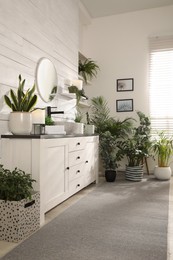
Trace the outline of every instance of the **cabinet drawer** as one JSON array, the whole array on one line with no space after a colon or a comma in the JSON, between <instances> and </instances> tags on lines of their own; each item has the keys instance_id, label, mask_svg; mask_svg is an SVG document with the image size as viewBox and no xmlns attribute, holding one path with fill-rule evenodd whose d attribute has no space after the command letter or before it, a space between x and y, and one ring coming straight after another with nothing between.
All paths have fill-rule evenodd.
<instances>
[{"instance_id":1,"label":"cabinet drawer","mask_svg":"<svg viewBox=\"0 0 173 260\"><path fill-rule=\"evenodd\" d=\"M81 177L78 178L70 182L69 183L69 195L75 194L77 192L83 188L83 178Z\"/></svg>"},{"instance_id":2,"label":"cabinet drawer","mask_svg":"<svg viewBox=\"0 0 173 260\"><path fill-rule=\"evenodd\" d=\"M82 176L83 173L84 163L83 163L70 167L69 172L69 181L71 181Z\"/></svg>"},{"instance_id":3,"label":"cabinet drawer","mask_svg":"<svg viewBox=\"0 0 173 260\"><path fill-rule=\"evenodd\" d=\"M85 148L86 144L86 142L85 138L75 138L71 140L70 139L69 146L69 152L74 151L81 150Z\"/></svg>"},{"instance_id":4,"label":"cabinet drawer","mask_svg":"<svg viewBox=\"0 0 173 260\"><path fill-rule=\"evenodd\" d=\"M85 153L85 151L83 150L79 150L81 151L77 151L69 153L69 167L72 166L79 164L85 161L85 156L86 158Z\"/></svg>"}]
</instances>

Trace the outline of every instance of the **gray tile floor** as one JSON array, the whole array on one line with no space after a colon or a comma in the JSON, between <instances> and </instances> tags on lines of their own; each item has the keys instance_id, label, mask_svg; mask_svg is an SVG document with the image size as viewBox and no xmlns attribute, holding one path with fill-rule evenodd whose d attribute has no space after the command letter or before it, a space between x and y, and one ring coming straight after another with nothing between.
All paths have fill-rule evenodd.
<instances>
[{"instance_id":1,"label":"gray tile floor","mask_svg":"<svg viewBox=\"0 0 173 260\"><path fill-rule=\"evenodd\" d=\"M94 185L90 185L90 186L86 188L70 198L53 209L46 214L46 224L54 218L60 214L66 209L81 198L87 194L94 189ZM173 260L173 178L172 176L170 183L169 205L169 212L168 231L168 254L167 260ZM7 242L3 241L0 241L0 258L15 247L15 246L19 244L16 243Z\"/></svg>"}]
</instances>

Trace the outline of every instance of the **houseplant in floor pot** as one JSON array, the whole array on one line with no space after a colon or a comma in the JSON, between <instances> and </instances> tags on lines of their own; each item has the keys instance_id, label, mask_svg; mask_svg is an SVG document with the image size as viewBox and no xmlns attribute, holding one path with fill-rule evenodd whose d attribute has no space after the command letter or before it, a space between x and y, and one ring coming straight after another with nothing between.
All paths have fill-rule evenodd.
<instances>
[{"instance_id":1,"label":"houseplant in floor pot","mask_svg":"<svg viewBox=\"0 0 173 260\"><path fill-rule=\"evenodd\" d=\"M158 162L158 166L155 166L154 170L154 174L157 179L162 180L169 180L171 176L172 172L170 167L169 164L170 157L173 155L173 138L172 136L170 137L163 132L159 132L157 137L153 140L152 145L152 149L156 156L157 156Z\"/></svg>"},{"instance_id":2,"label":"houseplant in floor pot","mask_svg":"<svg viewBox=\"0 0 173 260\"><path fill-rule=\"evenodd\" d=\"M127 166L126 167L125 177L127 180L134 181L141 181L143 177L143 167L144 159L148 157L150 154L151 145L152 143L150 139L151 138L150 134L151 130L150 125L150 120L145 114L138 110L137 114L139 119L139 124L138 126L134 126L131 130L131 134L124 140L120 140L118 144L118 146L120 150L121 155L126 157L128 162Z\"/></svg>"},{"instance_id":3,"label":"houseplant in floor pot","mask_svg":"<svg viewBox=\"0 0 173 260\"><path fill-rule=\"evenodd\" d=\"M109 131L105 131L107 132L102 133L100 137L100 147L99 145L100 150L100 154L103 164L105 171L105 177L107 182L111 182L115 181L116 177L116 170L118 166L117 162L121 159L118 157L117 144L116 136L113 136Z\"/></svg>"},{"instance_id":4,"label":"houseplant in floor pot","mask_svg":"<svg viewBox=\"0 0 173 260\"><path fill-rule=\"evenodd\" d=\"M39 228L40 224L40 202L39 193L33 191L32 185L35 180L31 178L30 174L26 174L25 172L21 170L16 168L11 171L6 169L0 164L0 220L1 218L0 227L0 240L4 240L13 242L17 242L25 238L37 229Z\"/></svg>"},{"instance_id":5,"label":"houseplant in floor pot","mask_svg":"<svg viewBox=\"0 0 173 260\"><path fill-rule=\"evenodd\" d=\"M25 78L23 81L21 75L19 75L19 85L16 94L11 88L10 93L10 98L6 95L4 95L4 99L6 103L11 109L13 112L10 113L9 120L9 127L10 131L14 134L22 134L20 135L30 134L32 130L32 116L30 112L35 105L37 101L37 97L35 93L34 95L35 89L35 85L30 89L29 89L25 92L24 93Z\"/></svg>"}]
</instances>

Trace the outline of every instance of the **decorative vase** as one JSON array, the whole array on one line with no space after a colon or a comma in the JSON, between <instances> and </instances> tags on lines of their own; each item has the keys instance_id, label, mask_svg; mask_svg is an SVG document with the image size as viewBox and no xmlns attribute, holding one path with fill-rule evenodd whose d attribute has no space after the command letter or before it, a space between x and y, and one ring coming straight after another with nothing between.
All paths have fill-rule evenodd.
<instances>
[{"instance_id":1,"label":"decorative vase","mask_svg":"<svg viewBox=\"0 0 173 260\"><path fill-rule=\"evenodd\" d=\"M114 182L116 178L116 171L114 170L105 170L105 178L107 182Z\"/></svg>"},{"instance_id":2,"label":"decorative vase","mask_svg":"<svg viewBox=\"0 0 173 260\"><path fill-rule=\"evenodd\" d=\"M27 135L31 133L32 129L32 116L30 112L11 112L9 118L9 129L12 134L17 135Z\"/></svg>"},{"instance_id":3,"label":"decorative vase","mask_svg":"<svg viewBox=\"0 0 173 260\"><path fill-rule=\"evenodd\" d=\"M154 171L154 175L157 179L162 180L169 180L171 177L172 171L171 173L171 169L168 165L168 167L161 167L155 166Z\"/></svg>"},{"instance_id":4,"label":"decorative vase","mask_svg":"<svg viewBox=\"0 0 173 260\"><path fill-rule=\"evenodd\" d=\"M134 181L138 182L136 181L141 181L143 177L143 167L142 165L140 166L126 166L125 179L127 180Z\"/></svg>"}]
</instances>

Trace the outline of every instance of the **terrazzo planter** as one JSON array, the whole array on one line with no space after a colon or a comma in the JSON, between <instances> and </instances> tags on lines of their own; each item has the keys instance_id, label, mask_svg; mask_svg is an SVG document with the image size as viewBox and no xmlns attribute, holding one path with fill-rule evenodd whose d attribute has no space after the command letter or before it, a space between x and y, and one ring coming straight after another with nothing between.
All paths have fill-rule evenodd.
<instances>
[{"instance_id":1,"label":"terrazzo planter","mask_svg":"<svg viewBox=\"0 0 173 260\"><path fill-rule=\"evenodd\" d=\"M32 199L30 200L24 199L20 201L9 201L5 202L4 200L0 200L0 240L4 240L10 242L18 242L24 239L39 228L40 226L40 195L37 191L36 193L32 195Z\"/></svg>"},{"instance_id":2,"label":"terrazzo planter","mask_svg":"<svg viewBox=\"0 0 173 260\"><path fill-rule=\"evenodd\" d=\"M131 166L126 166L125 179L131 181L135 181L137 182L142 180L143 178L143 166L135 166L129 167Z\"/></svg>"}]
</instances>

